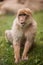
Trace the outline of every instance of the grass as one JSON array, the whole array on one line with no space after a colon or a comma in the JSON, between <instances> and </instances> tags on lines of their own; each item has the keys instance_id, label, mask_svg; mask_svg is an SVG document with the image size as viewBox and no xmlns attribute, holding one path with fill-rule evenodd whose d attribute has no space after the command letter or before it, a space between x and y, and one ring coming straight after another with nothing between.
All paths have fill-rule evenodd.
<instances>
[{"instance_id":1,"label":"grass","mask_svg":"<svg viewBox=\"0 0 43 65\"><path fill-rule=\"evenodd\" d=\"M13 48L11 44L8 43L10 42L6 42L5 38L5 34L4 33L6 29L10 29L13 22L12 21L14 20L15 16L13 15L3 15L5 16L0 16L0 65L16 65L15 63L14 62L14 57ZM22 61L18 64L17 65L39 65L43 65L43 10L42 12L38 12L33 14L33 16L37 22L38 26L36 38L36 43L35 41L36 46L30 51L28 55L29 57L28 61Z\"/></svg>"}]
</instances>

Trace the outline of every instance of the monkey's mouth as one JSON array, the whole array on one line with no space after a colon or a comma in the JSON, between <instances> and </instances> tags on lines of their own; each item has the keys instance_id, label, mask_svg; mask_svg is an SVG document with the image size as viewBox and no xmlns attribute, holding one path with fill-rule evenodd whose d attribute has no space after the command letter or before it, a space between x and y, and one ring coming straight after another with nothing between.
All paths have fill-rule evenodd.
<instances>
[{"instance_id":1,"label":"monkey's mouth","mask_svg":"<svg viewBox=\"0 0 43 65\"><path fill-rule=\"evenodd\" d=\"M25 24L22 24L23 27Z\"/></svg>"},{"instance_id":2,"label":"monkey's mouth","mask_svg":"<svg viewBox=\"0 0 43 65\"><path fill-rule=\"evenodd\" d=\"M21 23L22 26L26 25L24 24L26 23Z\"/></svg>"}]
</instances>

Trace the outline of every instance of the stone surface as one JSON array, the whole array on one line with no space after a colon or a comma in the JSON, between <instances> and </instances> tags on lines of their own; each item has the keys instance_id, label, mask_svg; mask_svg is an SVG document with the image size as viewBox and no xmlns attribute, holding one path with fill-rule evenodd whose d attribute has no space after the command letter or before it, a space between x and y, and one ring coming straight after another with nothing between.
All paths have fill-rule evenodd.
<instances>
[{"instance_id":1,"label":"stone surface","mask_svg":"<svg viewBox=\"0 0 43 65\"><path fill-rule=\"evenodd\" d=\"M33 12L36 11L43 10L43 0L4 0L0 2L0 14L4 13L9 12L17 13L18 9L27 7L31 9Z\"/></svg>"}]
</instances>

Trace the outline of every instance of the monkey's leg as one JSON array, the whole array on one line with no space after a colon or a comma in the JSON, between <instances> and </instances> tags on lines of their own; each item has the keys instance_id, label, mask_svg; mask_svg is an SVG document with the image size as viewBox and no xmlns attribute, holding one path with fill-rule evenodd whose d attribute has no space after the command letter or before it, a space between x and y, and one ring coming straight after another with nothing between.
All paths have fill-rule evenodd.
<instances>
[{"instance_id":1,"label":"monkey's leg","mask_svg":"<svg viewBox=\"0 0 43 65\"><path fill-rule=\"evenodd\" d=\"M24 48L24 50L22 56L22 60L28 60L27 52L28 52L31 46L31 43L28 41L26 41Z\"/></svg>"},{"instance_id":2,"label":"monkey's leg","mask_svg":"<svg viewBox=\"0 0 43 65\"><path fill-rule=\"evenodd\" d=\"M20 60L20 44L18 43L13 42L14 53L15 57L14 55L15 61L15 63L18 63Z\"/></svg>"},{"instance_id":3,"label":"monkey's leg","mask_svg":"<svg viewBox=\"0 0 43 65\"><path fill-rule=\"evenodd\" d=\"M11 30L6 30L5 32L5 36L6 40L11 42L11 44L13 40L12 36L12 34Z\"/></svg>"}]
</instances>

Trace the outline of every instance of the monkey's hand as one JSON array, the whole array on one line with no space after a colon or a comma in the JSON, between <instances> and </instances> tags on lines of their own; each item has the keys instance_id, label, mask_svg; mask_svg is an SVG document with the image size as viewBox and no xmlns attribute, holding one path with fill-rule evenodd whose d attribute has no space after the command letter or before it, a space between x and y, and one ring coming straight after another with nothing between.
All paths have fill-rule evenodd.
<instances>
[{"instance_id":1,"label":"monkey's hand","mask_svg":"<svg viewBox=\"0 0 43 65\"><path fill-rule=\"evenodd\" d=\"M23 57L23 55L21 60L28 60L28 56Z\"/></svg>"}]
</instances>

